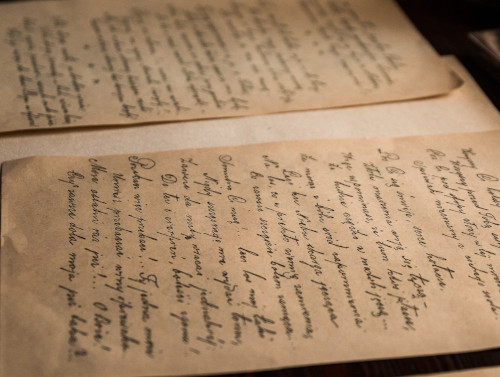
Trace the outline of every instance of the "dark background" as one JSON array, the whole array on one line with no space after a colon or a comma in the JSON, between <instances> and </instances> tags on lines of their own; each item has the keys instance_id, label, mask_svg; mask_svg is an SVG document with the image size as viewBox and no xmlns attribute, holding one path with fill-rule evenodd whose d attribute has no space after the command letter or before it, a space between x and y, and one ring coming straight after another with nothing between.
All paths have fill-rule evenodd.
<instances>
[{"instance_id":1,"label":"dark background","mask_svg":"<svg viewBox=\"0 0 500 377\"><path fill-rule=\"evenodd\" d=\"M397 0L397 2L424 36L441 55L451 54L456 56L472 75L497 108L500 109L500 83L492 77L476 57L467 38L469 32L500 27L500 0L483 1L463 0Z\"/></svg>"}]
</instances>

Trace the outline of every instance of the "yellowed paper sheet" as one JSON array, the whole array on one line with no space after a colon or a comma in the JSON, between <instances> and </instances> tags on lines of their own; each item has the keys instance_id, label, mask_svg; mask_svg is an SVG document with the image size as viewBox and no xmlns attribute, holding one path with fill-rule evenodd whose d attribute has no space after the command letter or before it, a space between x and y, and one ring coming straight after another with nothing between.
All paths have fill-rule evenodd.
<instances>
[{"instance_id":1,"label":"yellowed paper sheet","mask_svg":"<svg viewBox=\"0 0 500 377\"><path fill-rule=\"evenodd\" d=\"M390 139L365 139L302 141L103 157L39 157L13 161L2 165L1 358L2 376L52 376L81 375L122 376L209 373L361 359L455 352L499 346L500 335L500 167L499 132Z\"/></svg>"},{"instance_id":2,"label":"yellowed paper sheet","mask_svg":"<svg viewBox=\"0 0 500 377\"><path fill-rule=\"evenodd\" d=\"M483 131L500 129L500 115L471 77L455 58L449 56L446 61L454 71L464 78L464 85L449 95L428 99L328 110L275 114L260 116L185 122L170 124L128 127L86 127L69 130L51 130L43 132L23 132L5 134L0 137L0 162L35 155L95 155L152 152L162 150L180 149L268 142L285 140L384 136L395 137L415 135Z\"/></svg>"},{"instance_id":3,"label":"yellowed paper sheet","mask_svg":"<svg viewBox=\"0 0 500 377\"><path fill-rule=\"evenodd\" d=\"M0 123L0 131L85 125L109 125L236 116L343 106L432 96L448 92L460 84L439 59L437 55L391 0L312 1L292 0L241 1L217 0L208 2L172 0L168 2L158 0L132 1L107 0L2 4L0 14L2 53L0 57L3 108Z\"/></svg>"}]
</instances>

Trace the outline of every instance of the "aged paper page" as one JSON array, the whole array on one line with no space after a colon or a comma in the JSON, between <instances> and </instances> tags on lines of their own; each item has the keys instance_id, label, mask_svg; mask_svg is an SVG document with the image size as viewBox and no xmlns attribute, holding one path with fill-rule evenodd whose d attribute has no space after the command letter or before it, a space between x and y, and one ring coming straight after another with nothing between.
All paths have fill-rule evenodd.
<instances>
[{"instance_id":1,"label":"aged paper page","mask_svg":"<svg viewBox=\"0 0 500 377\"><path fill-rule=\"evenodd\" d=\"M3 108L0 131L83 125L108 125L235 116L342 106L425 97L445 93L459 85L432 49L391 0L372 1L366 0L333 1L329 0L245 1L215 0L210 2L173 0L166 2L158 0L134 1L107 0L98 2L81 1L2 4L0 15L2 54L0 58Z\"/></svg>"},{"instance_id":2,"label":"aged paper page","mask_svg":"<svg viewBox=\"0 0 500 377\"><path fill-rule=\"evenodd\" d=\"M49 376L84 375L119 376L209 373L372 358L456 352L498 346L500 335L500 232L499 132L392 139L365 139L302 141L103 157L39 157L13 161L2 165L1 356L2 376Z\"/></svg>"},{"instance_id":3,"label":"aged paper page","mask_svg":"<svg viewBox=\"0 0 500 377\"><path fill-rule=\"evenodd\" d=\"M22 132L3 134L0 138L0 162L36 155L97 155L150 152L165 150L259 143L286 140L385 136L394 137L428 134L470 132L500 129L500 114L466 71L454 57L447 57L445 62L464 79L464 85L454 91L450 95L418 100L316 111L308 111L226 119L194 121L132 127L84 127L67 130L58 129L41 132Z\"/></svg>"}]
</instances>

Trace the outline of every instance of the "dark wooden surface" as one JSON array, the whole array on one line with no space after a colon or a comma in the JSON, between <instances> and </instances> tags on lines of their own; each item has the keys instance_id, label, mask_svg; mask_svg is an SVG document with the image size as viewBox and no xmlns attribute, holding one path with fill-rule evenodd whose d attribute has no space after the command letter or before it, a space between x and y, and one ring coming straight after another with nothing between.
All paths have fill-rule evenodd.
<instances>
[{"instance_id":1,"label":"dark wooden surface","mask_svg":"<svg viewBox=\"0 0 500 377\"><path fill-rule=\"evenodd\" d=\"M421 32L430 42L440 55L455 55L472 75L495 106L500 110L500 86L475 59L470 50L467 33L474 31L500 27L500 0L497 0L497 8L476 5L474 1L458 0L397 0L398 3ZM446 355L345 363L299 368L293 368L274 371L229 375L233 377L328 377L387 377L424 374L500 365L500 348L492 350Z\"/></svg>"}]
</instances>

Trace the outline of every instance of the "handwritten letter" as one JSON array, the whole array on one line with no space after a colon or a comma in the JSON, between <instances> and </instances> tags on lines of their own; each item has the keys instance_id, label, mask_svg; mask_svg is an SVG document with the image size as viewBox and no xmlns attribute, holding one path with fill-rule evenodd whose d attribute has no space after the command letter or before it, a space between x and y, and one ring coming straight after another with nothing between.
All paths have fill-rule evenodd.
<instances>
[{"instance_id":1,"label":"handwritten letter","mask_svg":"<svg viewBox=\"0 0 500 377\"><path fill-rule=\"evenodd\" d=\"M499 132L393 139L294 142L104 157L39 157L4 163L2 185L1 374L11 376L192 374L281 367L291 365L469 350L497 346L500 333L500 209Z\"/></svg>"},{"instance_id":2,"label":"handwritten letter","mask_svg":"<svg viewBox=\"0 0 500 377\"><path fill-rule=\"evenodd\" d=\"M20 129L148 122L235 116L351 105L432 96L450 91L458 84L431 48L390 1L301 1L228 1L195 2L149 0L142 2L109 0L104 2L49 2L1 5L0 17L2 54L0 60L4 110L0 122L0 132Z\"/></svg>"}]
</instances>

